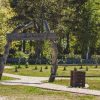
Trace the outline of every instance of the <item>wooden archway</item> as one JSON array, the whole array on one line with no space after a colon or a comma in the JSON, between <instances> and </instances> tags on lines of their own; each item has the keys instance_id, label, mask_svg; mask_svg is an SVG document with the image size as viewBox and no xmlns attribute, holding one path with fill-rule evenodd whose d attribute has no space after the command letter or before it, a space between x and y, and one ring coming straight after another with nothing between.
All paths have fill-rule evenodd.
<instances>
[{"instance_id":1,"label":"wooden archway","mask_svg":"<svg viewBox=\"0 0 100 100\"><path fill-rule=\"evenodd\" d=\"M25 25L18 26L17 28L12 31L14 32L11 32L11 33L7 35L7 45L6 43L4 54L1 59L0 68L0 79L1 79L4 69L5 63L9 54L10 44L11 46L12 41L21 40L33 40L37 41L50 40L50 41L52 45L52 61L51 74L49 80L49 82L53 82L55 80L57 68L58 68L57 65L57 57L58 53L56 39L57 41L57 37L55 33L50 32L50 29L48 25L47 21L44 21L44 25L46 30L46 32L42 33L24 33L18 34L23 30L27 29L34 26L32 25L35 23L31 22L29 24Z\"/></svg>"}]
</instances>

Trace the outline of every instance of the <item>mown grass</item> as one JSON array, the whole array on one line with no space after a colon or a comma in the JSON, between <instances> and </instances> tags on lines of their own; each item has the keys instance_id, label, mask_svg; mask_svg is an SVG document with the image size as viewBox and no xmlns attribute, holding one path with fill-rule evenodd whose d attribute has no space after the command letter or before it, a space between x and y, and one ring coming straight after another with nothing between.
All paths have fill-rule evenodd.
<instances>
[{"instance_id":1,"label":"mown grass","mask_svg":"<svg viewBox=\"0 0 100 100\"><path fill-rule=\"evenodd\" d=\"M89 89L98 90L100 90L100 79L98 78L87 78L86 80L86 84L90 85L89 86ZM54 84L58 84L68 86L70 86L70 80L68 79L64 80L66 79L63 79L59 80L55 80Z\"/></svg>"},{"instance_id":2,"label":"mown grass","mask_svg":"<svg viewBox=\"0 0 100 100\"><path fill-rule=\"evenodd\" d=\"M44 76L50 76L50 74L51 66L49 65L48 64L48 69L45 69L45 68L47 65L29 65L29 68L25 68L25 65L21 65L21 68L17 70L19 71L17 72L15 72L15 66L17 65L13 65L12 68L8 69L5 69L4 73L5 72L15 74L23 75L28 76L41 76L39 77ZM88 66L88 70L87 72L86 70L86 66L83 66L83 69L80 69L80 66L76 66L77 69L82 71L86 71L86 72L86 76L100 76L100 66L97 67L99 68L95 68L95 66ZM58 68L57 75L60 76L70 76L70 71L73 70L74 70L75 66L66 66L66 70L64 71L63 72L64 67L62 66L58 66ZM43 71L41 72L40 73L41 66ZM37 70L35 70L35 67L37 66Z\"/></svg>"},{"instance_id":3,"label":"mown grass","mask_svg":"<svg viewBox=\"0 0 100 100\"><path fill-rule=\"evenodd\" d=\"M17 96L23 98L23 97L27 98L28 96L32 96L33 94L33 99L31 100L34 100L34 94L36 96L37 94L37 96L41 95L46 96L51 96L49 97L54 96L58 96L58 99L59 100L59 99L59 97L64 98L65 99L60 99L60 100L99 100L100 98L99 96L84 95L78 94L77 95L73 93L63 92L46 90L38 88L25 86L10 86L0 85L0 96L11 96L9 97L15 96L16 97Z\"/></svg>"},{"instance_id":4,"label":"mown grass","mask_svg":"<svg viewBox=\"0 0 100 100\"><path fill-rule=\"evenodd\" d=\"M15 72L15 66L17 65L13 65L12 68L8 69L5 69L4 72L9 73L22 75L27 76L38 76L36 77L41 76L39 77L45 76L49 76L50 74L50 66L48 66L48 70L47 68L46 70L44 65L30 65L29 64L29 68L25 68L25 66L23 65L20 66L22 67L18 69L18 72ZM40 72L41 66L43 68L43 72ZM37 70L35 70L35 67L37 66Z\"/></svg>"},{"instance_id":5,"label":"mown grass","mask_svg":"<svg viewBox=\"0 0 100 100\"><path fill-rule=\"evenodd\" d=\"M7 80L14 80L16 78L6 77L8 76L3 76L1 80L0 81Z\"/></svg>"},{"instance_id":6,"label":"mown grass","mask_svg":"<svg viewBox=\"0 0 100 100\"><path fill-rule=\"evenodd\" d=\"M100 100L100 97L98 96L87 95L79 94L72 93L66 92L61 92L46 90L38 88L25 86L10 86L0 85L0 96L12 96L25 97L25 100L29 100L26 98L29 97L36 95L39 96L41 95L46 96L50 96L51 99L51 96L57 96L59 100L59 97L64 98L60 100ZM52 66L48 65L48 69L45 69L46 65L29 65L29 68L25 68L25 66L23 65L20 66L22 67L18 69L18 72L15 72L15 66L17 65L13 65L12 68L8 69L5 69L4 73L5 72L15 74L23 75L28 76L48 76L50 75L50 71L51 67ZM89 86L90 89L95 89L100 90L99 83L100 85L100 79L98 78L88 79L88 77L86 82L89 84L90 88ZM59 66L58 70L57 75L61 75L70 76L70 71L74 69L74 67L72 66L68 67L67 66L65 71L63 71L64 67ZM89 70L90 71L86 71L86 75L100 75L100 67L96 68L93 66L92 68L90 65ZM59 84L68 86L70 85L70 81L68 79L64 80L63 79L61 80L57 80L53 83L55 84ZM76 66L78 70L85 70L86 68L86 66L83 67L83 69L80 69L79 65L78 67ZM40 72L40 69L42 66L43 72ZM37 66L37 70L34 70L36 66Z\"/></svg>"}]
</instances>

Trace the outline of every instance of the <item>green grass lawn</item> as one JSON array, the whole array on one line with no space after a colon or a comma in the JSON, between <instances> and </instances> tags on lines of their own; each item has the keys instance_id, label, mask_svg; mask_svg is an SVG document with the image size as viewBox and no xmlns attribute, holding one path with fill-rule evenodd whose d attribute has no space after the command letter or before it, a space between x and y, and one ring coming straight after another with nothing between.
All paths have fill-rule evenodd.
<instances>
[{"instance_id":1,"label":"green grass lawn","mask_svg":"<svg viewBox=\"0 0 100 100\"><path fill-rule=\"evenodd\" d=\"M25 65L21 65L21 68L17 70L19 71L17 72L15 72L15 66L17 65L13 65L12 68L8 69L7 70L6 68L4 72L15 74L23 75L28 76L42 76L40 77L45 76L50 76L50 73L51 67L52 66L48 65L48 69L45 69L46 65L29 65L29 68L25 68ZM83 69L80 69L80 66L76 66L77 69L79 70L86 71L86 76L87 75L88 76L100 76L100 66L97 67L99 68L95 68L95 66L88 66L88 70L87 72L86 70L86 66L83 66ZM65 71L63 71L64 67L60 66L58 66L58 68L57 75L60 76L60 75L63 76L70 76L70 71L74 69L74 66L67 66ZM43 71L44 72L40 72L41 66ZM34 70L36 66L37 66L37 70Z\"/></svg>"},{"instance_id":2,"label":"green grass lawn","mask_svg":"<svg viewBox=\"0 0 100 100\"><path fill-rule=\"evenodd\" d=\"M50 74L50 70L51 66L49 65L48 64L48 69L45 69L45 66L47 65L29 65L29 68L25 68L24 64L23 66L22 64L20 69L18 69L18 72L13 71L16 69L14 67L16 66L11 66L13 67L9 69L5 69L5 72L9 73L22 75L29 76L49 76ZM98 78L88 78L86 79L86 83L89 84L90 87L88 88L93 89L100 90L100 81L99 77ZM95 75L93 76L98 75L99 76L100 74L100 66L97 68L96 68L93 66L89 66L89 70L87 72L86 70L86 75L90 75L92 76ZM70 66L66 67L66 71L63 71L63 69L64 67L59 66L57 74L60 75L66 75L70 76L70 71L74 69L74 67L72 66L68 67ZM70 86L70 84L69 80L66 79L66 80L55 81L55 83L65 85ZM83 69L80 69L80 66L76 66L77 69L79 70L84 70L84 72L86 67L84 66L83 65ZM43 72L40 72L40 68L42 67L43 68ZM37 70L34 70L36 66L37 66Z\"/></svg>"},{"instance_id":3,"label":"green grass lawn","mask_svg":"<svg viewBox=\"0 0 100 100\"><path fill-rule=\"evenodd\" d=\"M99 96L93 96L89 95L77 94L77 95L73 93L54 91L46 90L38 88L33 87L21 86L10 86L0 85L0 96L7 96L20 98L16 100L28 100L27 98L28 97L32 97L32 99L28 99L30 100L34 100L34 97L37 96L38 97L42 95L43 97L48 96L50 97L48 98L53 98L54 96L54 99L56 95L57 99L55 100L99 100L100 98ZM43 99L41 98L41 100L45 100ZM58 99L61 98L63 99ZM46 100L48 100L47 98ZM25 99L22 99L23 98Z\"/></svg>"},{"instance_id":4,"label":"green grass lawn","mask_svg":"<svg viewBox=\"0 0 100 100\"><path fill-rule=\"evenodd\" d=\"M100 79L98 78L87 78L86 80L86 84L90 85L89 86L89 89L100 90ZM68 86L70 86L70 80L68 79L64 80L66 79L63 79L59 80L55 80L54 84L58 84Z\"/></svg>"},{"instance_id":5,"label":"green grass lawn","mask_svg":"<svg viewBox=\"0 0 100 100\"><path fill-rule=\"evenodd\" d=\"M52 100L100 100L100 97L99 96L95 96L79 94L72 93L66 92L54 91L42 89L33 87L23 86L8 86L0 85L0 96L11 96L25 98L23 99L17 99L20 100L28 100L27 97L32 97L33 99L36 95L38 97L42 95L43 97L48 96L50 97L48 98L55 98L55 96L58 98ZM18 72L15 72L15 66L17 65L13 65L12 67L8 69L9 68L5 69L5 71L3 72L9 73L22 75L29 76L48 76L50 75L50 71L51 67L52 66L48 65L48 69L45 69L45 66L47 65L37 65L37 69L38 70L34 70L36 66L36 65L29 65L29 68L25 68L25 66L23 65L20 66L22 67L18 69ZM88 88L93 89L100 90L99 83L100 85L100 79L98 78L87 78L86 84L87 83L88 83L90 87ZM70 71L74 69L74 67L72 67L74 66L66 67L66 71L63 71L63 69L64 67L59 66L58 70L57 75L61 75L70 76ZM100 75L100 68L89 67L89 71L86 71L86 75ZM71 82L67 79L65 80L57 80L53 83L55 84L59 84L69 86L69 82ZM40 69L42 66L43 72L40 72ZM83 70L85 70L85 66L84 65L83 69L80 69ZM78 71L79 69L80 71L79 67L76 67L78 68ZM61 98L63 99L58 99ZM41 100L43 99L38 99ZM30 98L29 100L31 100Z\"/></svg>"},{"instance_id":6,"label":"green grass lawn","mask_svg":"<svg viewBox=\"0 0 100 100\"><path fill-rule=\"evenodd\" d=\"M7 80L14 80L16 78L6 77L8 76L3 76L1 80L0 81Z\"/></svg>"},{"instance_id":7,"label":"green grass lawn","mask_svg":"<svg viewBox=\"0 0 100 100\"><path fill-rule=\"evenodd\" d=\"M49 76L50 74L50 66L48 66L48 70L47 68L46 70L44 65L37 65L37 70L34 70L36 66L34 65L29 65L29 68L25 68L25 66L23 65L20 66L22 67L18 69L18 72L15 72L15 66L17 65L13 65L12 68L8 69L8 68L4 70L4 72L9 73L22 75L27 76L42 76L40 77L45 76ZM43 68L43 72L40 72L40 68L42 67Z\"/></svg>"}]
</instances>

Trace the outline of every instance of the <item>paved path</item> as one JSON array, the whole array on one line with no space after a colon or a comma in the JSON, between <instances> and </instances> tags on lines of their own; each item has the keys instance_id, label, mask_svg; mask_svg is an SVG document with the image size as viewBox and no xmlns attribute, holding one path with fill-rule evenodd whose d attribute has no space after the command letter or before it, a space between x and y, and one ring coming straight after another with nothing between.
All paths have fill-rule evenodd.
<instances>
[{"instance_id":1,"label":"paved path","mask_svg":"<svg viewBox=\"0 0 100 100\"><path fill-rule=\"evenodd\" d=\"M9 85L17 85L32 86L37 87L45 89L53 90L60 91L64 91L76 93L84 94L93 95L100 96L100 91L87 89L77 88L70 88L66 86L59 85L48 83L43 83L43 81L48 80L48 77L36 77L24 76L9 74L5 73L2 75L11 77L16 78L18 78L16 80L12 80L4 81L0 82L0 84Z\"/></svg>"},{"instance_id":2,"label":"paved path","mask_svg":"<svg viewBox=\"0 0 100 100\"><path fill-rule=\"evenodd\" d=\"M11 66L5 66L5 68L11 68Z\"/></svg>"}]
</instances>

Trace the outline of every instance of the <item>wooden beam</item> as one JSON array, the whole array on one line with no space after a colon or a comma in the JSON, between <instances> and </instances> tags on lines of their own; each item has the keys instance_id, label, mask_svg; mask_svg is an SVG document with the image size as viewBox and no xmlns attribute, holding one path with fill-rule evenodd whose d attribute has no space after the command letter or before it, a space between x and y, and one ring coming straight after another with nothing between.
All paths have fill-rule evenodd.
<instances>
[{"instance_id":1,"label":"wooden beam","mask_svg":"<svg viewBox=\"0 0 100 100\"><path fill-rule=\"evenodd\" d=\"M26 29L30 28L34 26L34 22L32 21L27 24L23 24L16 27L12 32L12 33L16 33L17 31L17 33L25 30Z\"/></svg>"},{"instance_id":2,"label":"wooden beam","mask_svg":"<svg viewBox=\"0 0 100 100\"><path fill-rule=\"evenodd\" d=\"M19 33L14 33L12 34L7 34L7 40L11 41L22 40L36 40L34 41L38 40L36 41L41 40L39 41L48 40L46 39L51 40L56 40L57 38L56 34L55 33L51 33L47 35L47 33L39 33L41 34L37 33L23 33L17 34Z\"/></svg>"}]
</instances>

